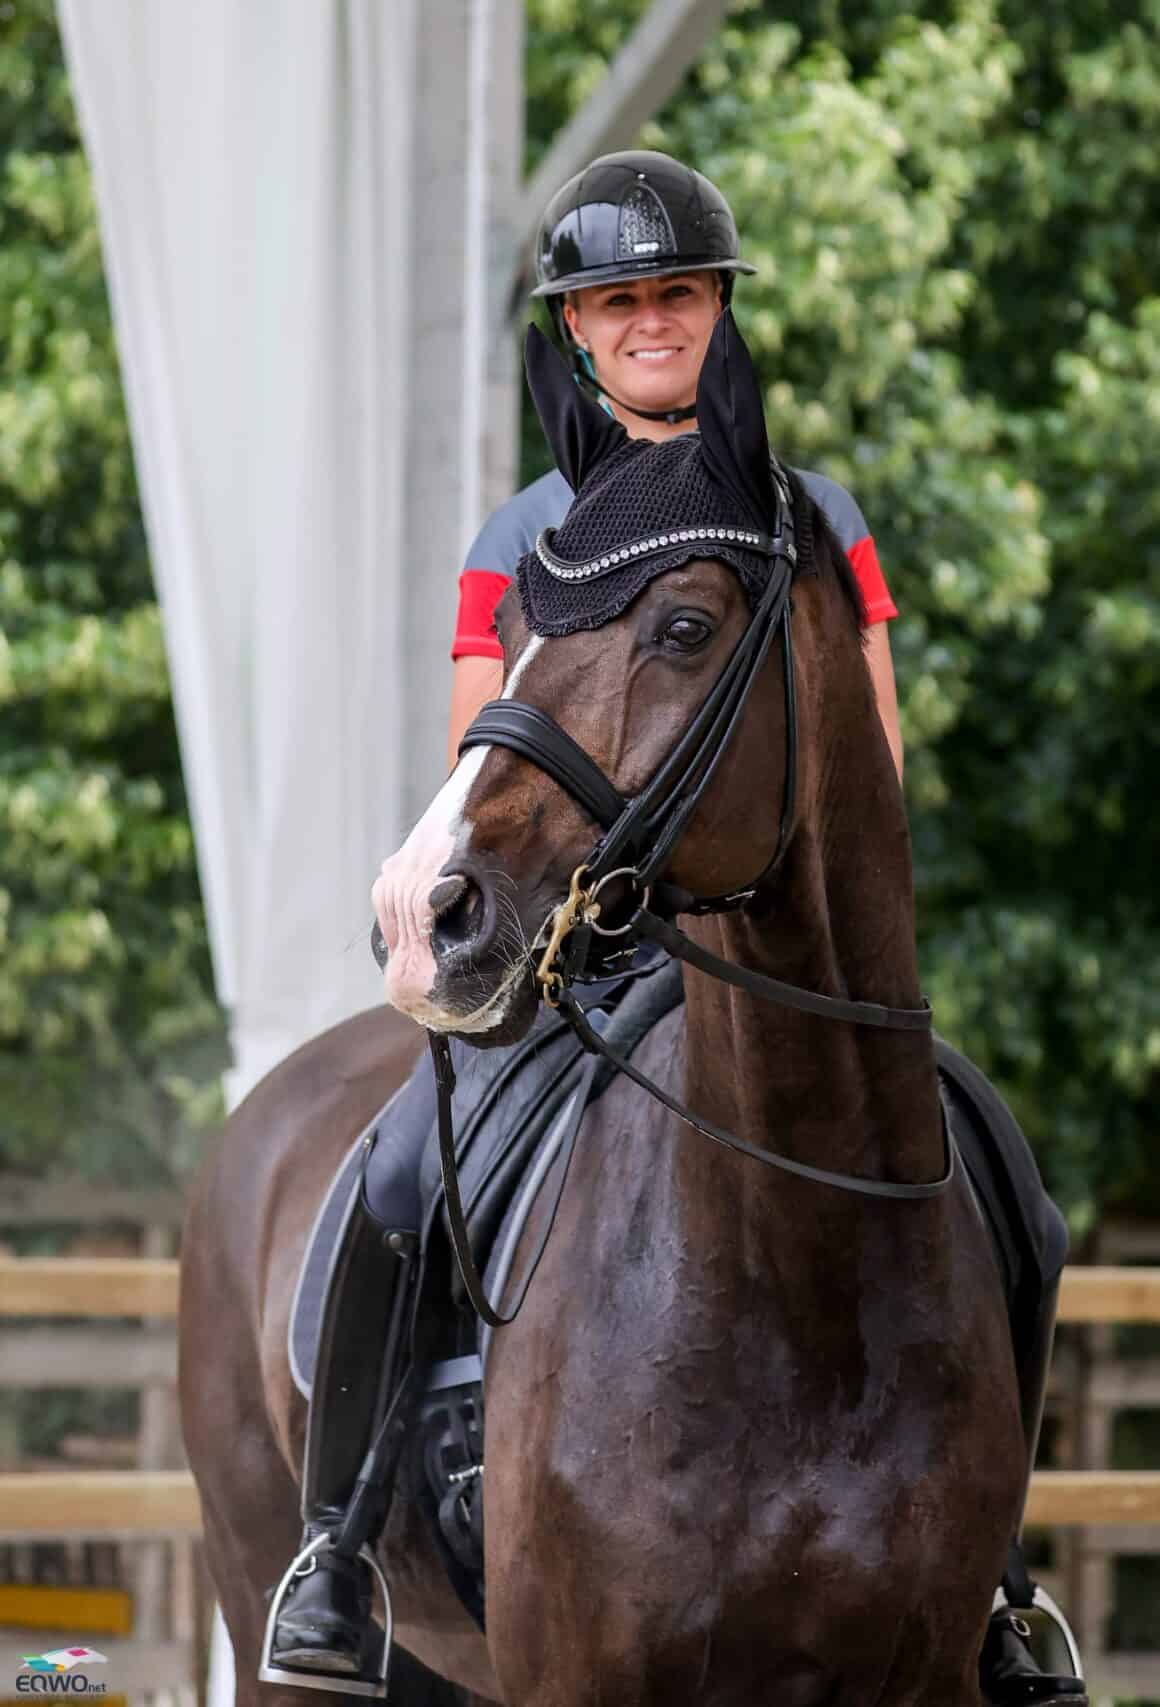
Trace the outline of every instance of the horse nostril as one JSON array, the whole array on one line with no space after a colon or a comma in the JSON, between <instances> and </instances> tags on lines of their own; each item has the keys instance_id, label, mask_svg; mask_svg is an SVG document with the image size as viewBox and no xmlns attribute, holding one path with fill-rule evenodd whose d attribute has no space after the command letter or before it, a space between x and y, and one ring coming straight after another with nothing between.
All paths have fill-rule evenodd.
<instances>
[{"instance_id":1,"label":"horse nostril","mask_svg":"<svg viewBox=\"0 0 1160 1707\"><path fill-rule=\"evenodd\" d=\"M433 936L438 946L444 949L469 946L478 935L484 916L483 896L475 883L462 874L452 874L436 884L427 899L433 914Z\"/></svg>"},{"instance_id":2,"label":"horse nostril","mask_svg":"<svg viewBox=\"0 0 1160 1707\"><path fill-rule=\"evenodd\" d=\"M427 900L437 921L451 911L463 898L469 882L463 875L453 874L436 884Z\"/></svg>"}]
</instances>

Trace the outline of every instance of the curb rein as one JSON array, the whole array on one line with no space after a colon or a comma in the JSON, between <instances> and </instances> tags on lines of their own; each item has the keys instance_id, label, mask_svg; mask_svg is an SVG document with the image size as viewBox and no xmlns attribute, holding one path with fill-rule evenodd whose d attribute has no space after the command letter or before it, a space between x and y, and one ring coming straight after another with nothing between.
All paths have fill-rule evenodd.
<instances>
[{"instance_id":1,"label":"curb rein","mask_svg":"<svg viewBox=\"0 0 1160 1707\"><path fill-rule=\"evenodd\" d=\"M942 1195L955 1175L955 1150L944 1115L945 1171L937 1181L893 1183L819 1169L761 1148L699 1117L610 1047L590 1023L571 986L599 946L593 938L624 940L618 957L627 958L641 941L653 941L671 956L742 991L794 1010L837 1021L910 1032L931 1031L931 1007L901 1008L823 995L735 965L699 946L664 915L721 913L744 907L777 870L786 848L794 822L797 746L790 592L797 556L791 496L775 467L779 507L777 533L761 536L757 549L772 559L770 579L734 651L688 728L640 794L625 798L585 750L542 709L511 698L486 703L465 734L458 753L477 746L502 745L527 759L558 783L605 832L591 854L573 873L568 895L551 916L548 940L534 975L544 1001L564 1014L586 1052L602 1058L698 1132L741 1155L815 1183L879 1199L922 1201ZM659 879L709 785L777 634L782 641L786 739L786 778L777 847L762 873L745 889L710 898L697 898ZM465 1289L478 1315L491 1326L505 1325L517 1316L544 1250L566 1182L572 1134L550 1217L514 1309L505 1316L488 1302L473 1256L459 1189L451 1106L455 1075L447 1035L428 1032L438 1096L438 1135L449 1230ZM627 923L614 928L600 926L602 889L614 879L626 880L640 900ZM810 540L809 517L804 514L803 540Z\"/></svg>"}]
</instances>

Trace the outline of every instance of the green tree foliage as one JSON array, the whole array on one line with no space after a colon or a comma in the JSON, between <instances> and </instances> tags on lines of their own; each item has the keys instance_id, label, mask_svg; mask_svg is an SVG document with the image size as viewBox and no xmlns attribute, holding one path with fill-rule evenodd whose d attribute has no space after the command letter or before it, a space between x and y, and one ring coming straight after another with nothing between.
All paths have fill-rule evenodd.
<instances>
[{"instance_id":1,"label":"green tree foliage","mask_svg":"<svg viewBox=\"0 0 1160 1707\"><path fill-rule=\"evenodd\" d=\"M171 708L159 616L151 587L90 190L49 0L0 7L0 1166L74 1169L159 1181L174 1177L191 1158L193 1132L211 1111L222 1049Z\"/></svg>"},{"instance_id":2,"label":"green tree foliage","mask_svg":"<svg viewBox=\"0 0 1160 1707\"><path fill-rule=\"evenodd\" d=\"M1160 720L1160 490L1155 475L1160 399L1160 192L1153 159L1160 99L1158 0L860 0L744 0L642 142L688 157L718 181L734 203L758 278L741 283L737 308L765 376L770 431L783 454L846 482L867 511L903 613L892 632L900 680L925 971L940 1022L1009 1092L1078 1228L1110 1201L1158 1208L1155 1095L1160 1072L1160 910L1148 869ZM150 588L90 196L48 0L0 8L0 1163L52 1160L162 1176L187 1156L222 1054L156 611ZM529 166L598 82L646 0L529 0Z\"/></svg>"},{"instance_id":3,"label":"green tree foliage","mask_svg":"<svg viewBox=\"0 0 1160 1707\"><path fill-rule=\"evenodd\" d=\"M1078 1231L1110 1202L1159 1210L1160 908L1150 868L1160 756L1160 189L1153 152L1160 107L1160 11L1155 0L959 0L959 4L743 0L678 94L639 139L696 163L728 194L759 277L738 285L737 312L763 371L772 439L790 461L822 469L852 488L867 513L903 616L891 628L901 694L924 969L941 1028L980 1061L1013 1100ZM644 7L643 0L535 0L529 6L529 164L593 87Z\"/></svg>"}]
</instances>

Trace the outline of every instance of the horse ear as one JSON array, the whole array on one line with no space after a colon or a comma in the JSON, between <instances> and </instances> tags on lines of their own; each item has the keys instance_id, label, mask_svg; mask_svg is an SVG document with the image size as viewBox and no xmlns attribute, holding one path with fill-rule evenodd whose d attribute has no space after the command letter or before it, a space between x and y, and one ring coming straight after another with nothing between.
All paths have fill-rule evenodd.
<instances>
[{"instance_id":1,"label":"horse ear","mask_svg":"<svg viewBox=\"0 0 1160 1707\"><path fill-rule=\"evenodd\" d=\"M750 353L728 307L718 317L700 373L696 401L697 423L702 442L702 453L713 477L735 497L749 518L763 528L769 527L774 501L761 384Z\"/></svg>"},{"instance_id":2,"label":"horse ear","mask_svg":"<svg viewBox=\"0 0 1160 1707\"><path fill-rule=\"evenodd\" d=\"M612 450L627 438L626 430L580 390L565 363L550 342L533 323L528 329L525 345L525 364L528 382L537 413L561 474L575 493L593 468Z\"/></svg>"}]
</instances>

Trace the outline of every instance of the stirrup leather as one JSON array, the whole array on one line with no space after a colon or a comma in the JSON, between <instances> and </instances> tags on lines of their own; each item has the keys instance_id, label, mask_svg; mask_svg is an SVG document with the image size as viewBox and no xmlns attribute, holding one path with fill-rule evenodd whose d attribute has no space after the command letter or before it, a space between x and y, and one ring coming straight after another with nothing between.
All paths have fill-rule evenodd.
<instances>
[{"instance_id":1,"label":"stirrup leather","mask_svg":"<svg viewBox=\"0 0 1160 1707\"><path fill-rule=\"evenodd\" d=\"M1082 1679L1084 1674L1078 1645L1066 1617L1052 1596L1040 1584L1034 1584L1030 1607L1011 1605L1002 1586L995 1590L991 1611L992 1615L997 1612L1010 1611L1018 1616L1029 1611L1036 1611L1043 1614L1056 1626L1063 1638L1074 1677Z\"/></svg>"},{"instance_id":2,"label":"stirrup leather","mask_svg":"<svg viewBox=\"0 0 1160 1707\"><path fill-rule=\"evenodd\" d=\"M386 1578L371 1548L365 1545L360 1548L358 1558L369 1567L381 1591L384 1609L384 1639L377 1674L370 1677L294 1669L274 1664L272 1658L275 1631L287 1592L298 1577L313 1571L315 1556L333 1545L332 1535L324 1532L313 1539L295 1556L273 1594L265 1628L258 1673L259 1681L386 1700L393 1629L393 1615Z\"/></svg>"}]
</instances>

